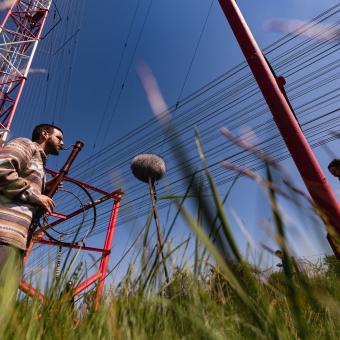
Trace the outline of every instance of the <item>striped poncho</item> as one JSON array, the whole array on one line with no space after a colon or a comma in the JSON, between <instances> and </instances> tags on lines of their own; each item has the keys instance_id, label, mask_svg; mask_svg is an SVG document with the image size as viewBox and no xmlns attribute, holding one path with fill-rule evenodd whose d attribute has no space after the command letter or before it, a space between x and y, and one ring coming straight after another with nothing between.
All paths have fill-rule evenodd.
<instances>
[{"instance_id":1,"label":"striped poncho","mask_svg":"<svg viewBox=\"0 0 340 340\"><path fill-rule=\"evenodd\" d=\"M0 149L0 242L12 245L23 250L26 248L28 230L31 224L33 216L37 207L32 203L37 201L33 198L42 193L44 182L44 165L46 158L44 151L40 148L38 144L26 138L17 138L7 143L4 147Z\"/></svg>"}]
</instances>

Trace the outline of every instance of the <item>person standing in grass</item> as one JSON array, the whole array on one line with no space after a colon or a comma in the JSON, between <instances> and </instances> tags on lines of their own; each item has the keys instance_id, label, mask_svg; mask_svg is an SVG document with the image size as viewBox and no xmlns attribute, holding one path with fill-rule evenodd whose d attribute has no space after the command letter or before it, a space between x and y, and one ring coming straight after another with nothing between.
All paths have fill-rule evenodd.
<instances>
[{"instance_id":1,"label":"person standing in grass","mask_svg":"<svg viewBox=\"0 0 340 340\"><path fill-rule=\"evenodd\" d=\"M329 163L328 168L329 171L333 176L338 177L339 181L340 179L340 159L334 159Z\"/></svg>"},{"instance_id":2,"label":"person standing in grass","mask_svg":"<svg viewBox=\"0 0 340 340\"><path fill-rule=\"evenodd\" d=\"M45 194L53 184L54 178L45 183L45 176L44 167L47 155L58 155L63 146L63 133L61 129L53 125L47 124L40 124L35 127L32 133L32 140L25 138L14 139L5 144L0 150L0 292L6 290L4 298L9 299L14 298L23 268L23 258L26 250L29 230L33 219L39 211L51 213L55 205L53 200Z\"/></svg>"}]
</instances>

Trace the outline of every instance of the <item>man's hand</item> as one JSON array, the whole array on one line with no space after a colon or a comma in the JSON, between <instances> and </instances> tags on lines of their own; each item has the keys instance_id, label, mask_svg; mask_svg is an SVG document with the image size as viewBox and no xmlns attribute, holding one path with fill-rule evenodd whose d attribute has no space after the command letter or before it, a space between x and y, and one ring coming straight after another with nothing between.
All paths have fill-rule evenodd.
<instances>
[{"instance_id":1,"label":"man's hand","mask_svg":"<svg viewBox=\"0 0 340 340\"><path fill-rule=\"evenodd\" d=\"M46 211L46 212L51 213L53 210L55 206L55 204L53 200L48 196L44 195L37 195L35 196L36 202L34 202Z\"/></svg>"}]
</instances>

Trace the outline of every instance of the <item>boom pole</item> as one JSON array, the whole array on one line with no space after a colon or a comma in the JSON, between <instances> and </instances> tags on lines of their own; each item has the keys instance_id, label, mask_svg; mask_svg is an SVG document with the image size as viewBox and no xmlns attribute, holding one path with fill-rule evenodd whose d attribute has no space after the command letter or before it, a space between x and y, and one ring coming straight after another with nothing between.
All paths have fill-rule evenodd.
<instances>
[{"instance_id":1,"label":"boom pole","mask_svg":"<svg viewBox=\"0 0 340 340\"><path fill-rule=\"evenodd\" d=\"M7 139L17 106L33 60L46 20L52 1L53 0L18 0L13 2L2 22L0 26L0 144L3 144Z\"/></svg>"},{"instance_id":2,"label":"boom pole","mask_svg":"<svg viewBox=\"0 0 340 340\"><path fill-rule=\"evenodd\" d=\"M322 213L325 218L327 228L329 233L327 237L336 256L340 259L340 251L337 247L340 237L340 206L325 177L320 166L311 149L296 119L292 110L288 99L285 95L282 81L282 77L276 77L271 70L270 66L259 47L237 5L235 0L219 0L220 5L230 25L253 74L272 114L275 122L299 171L302 178L316 206Z\"/></svg>"}]
</instances>

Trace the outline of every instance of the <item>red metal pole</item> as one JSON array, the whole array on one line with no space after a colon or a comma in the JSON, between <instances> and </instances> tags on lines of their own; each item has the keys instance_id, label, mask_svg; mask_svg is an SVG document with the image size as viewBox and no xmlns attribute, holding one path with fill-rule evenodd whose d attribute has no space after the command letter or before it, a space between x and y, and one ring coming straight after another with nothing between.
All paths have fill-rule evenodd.
<instances>
[{"instance_id":1,"label":"red metal pole","mask_svg":"<svg viewBox=\"0 0 340 340\"><path fill-rule=\"evenodd\" d=\"M280 88L276 78L272 72L262 52L256 42L250 30L237 5L235 0L219 0L220 4L247 61L255 78L272 113L275 122L283 138L313 200L324 216L330 232L335 242L334 235L338 240L340 236L340 207L308 143L296 120L287 100ZM336 257L340 258L340 252L335 250Z\"/></svg>"},{"instance_id":2,"label":"red metal pole","mask_svg":"<svg viewBox=\"0 0 340 340\"><path fill-rule=\"evenodd\" d=\"M97 281L101 276L100 272L96 272L96 273L83 282L78 285L75 289L75 290L72 295L75 296L82 292L85 289Z\"/></svg>"},{"instance_id":3,"label":"red metal pole","mask_svg":"<svg viewBox=\"0 0 340 340\"><path fill-rule=\"evenodd\" d=\"M101 248L95 247L91 247L74 244L65 244L61 242L52 241L44 239L40 239L36 242L38 243L53 246L61 246L67 248L84 250L89 251L98 252L105 253L103 254L110 252L106 250Z\"/></svg>"},{"instance_id":4,"label":"red metal pole","mask_svg":"<svg viewBox=\"0 0 340 340\"><path fill-rule=\"evenodd\" d=\"M41 304L44 300L44 295L27 283L25 280L21 279L20 282L19 286L20 290L24 292L28 295L32 297L37 296Z\"/></svg>"},{"instance_id":5,"label":"red metal pole","mask_svg":"<svg viewBox=\"0 0 340 340\"><path fill-rule=\"evenodd\" d=\"M104 247L103 249L107 251L107 253L103 255L102 259L101 260L99 271L100 273L100 277L97 289L96 298L94 303L94 307L97 308L101 299L108 265L112 244L113 239L116 225L117 218L120 202L118 199L114 204L110 219L109 226L106 238Z\"/></svg>"},{"instance_id":6,"label":"red metal pole","mask_svg":"<svg viewBox=\"0 0 340 340\"><path fill-rule=\"evenodd\" d=\"M16 2L14 1L8 10L5 17L4 18L0 26L1 29L3 29L5 24L7 21L9 17L13 11L14 7L16 6Z\"/></svg>"},{"instance_id":7,"label":"red metal pole","mask_svg":"<svg viewBox=\"0 0 340 340\"><path fill-rule=\"evenodd\" d=\"M26 80L26 78L22 78L18 93L17 92L17 96L13 106L10 112L8 120L6 127L8 129L10 129L12 122L14 118L14 114L18 105Z\"/></svg>"},{"instance_id":8,"label":"red metal pole","mask_svg":"<svg viewBox=\"0 0 340 340\"><path fill-rule=\"evenodd\" d=\"M76 141L76 142L68 158L63 166L60 170L59 174L56 176L57 178L52 187L47 194L47 196L51 197L55 194L58 189L59 184L61 183L64 177L68 174L69 170L75 159L84 146L84 143L80 141Z\"/></svg>"},{"instance_id":9,"label":"red metal pole","mask_svg":"<svg viewBox=\"0 0 340 340\"><path fill-rule=\"evenodd\" d=\"M65 175L63 178L63 179L67 181L72 182L81 186L85 187L87 189L97 192L114 199L118 199L119 200L122 195L123 193L124 195L123 189L121 188L118 189L113 192L110 192L110 193L99 188L95 187L92 186L87 183L80 181ZM60 174L48 168L45 168L45 172L49 173L50 174L55 177L56 176Z\"/></svg>"}]
</instances>

